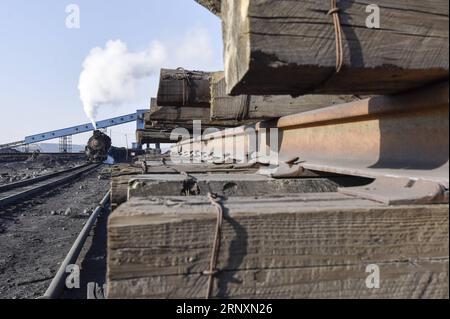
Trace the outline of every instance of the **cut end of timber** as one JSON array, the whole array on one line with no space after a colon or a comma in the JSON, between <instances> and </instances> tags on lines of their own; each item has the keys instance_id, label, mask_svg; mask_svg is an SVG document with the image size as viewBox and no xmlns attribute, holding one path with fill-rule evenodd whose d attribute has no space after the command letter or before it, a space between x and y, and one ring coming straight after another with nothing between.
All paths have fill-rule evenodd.
<instances>
[{"instance_id":1,"label":"cut end of timber","mask_svg":"<svg viewBox=\"0 0 450 319\"><path fill-rule=\"evenodd\" d=\"M351 6L344 3L340 4L342 11L341 16L344 57L343 66L340 72L336 73L335 38L332 20L326 13L327 7L315 1L264 0L258 1L223 1L222 13L225 53L224 57L227 86L227 93L231 95L287 95L298 96L308 94L335 94L384 95L402 92L435 82L448 79L448 1L437 0L432 7L424 7L422 1L401 1L397 9L384 5L383 29L368 29L365 24L366 17L365 4L356 3ZM422 23L413 30L407 26L413 24L418 18Z\"/></svg>"},{"instance_id":2,"label":"cut end of timber","mask_svg":"<svg viewBox=\"0 0 450 319\"><path fill-rule=\"evenodd\" d=\"M225 49L224 61L225 69L225 75L227 86L227 94L235 96L236 95L246 94L237 92L234 88L236 84L243 79L248 71L250 60L250 32L249 20L247 19L248 9L250 4L248 0L244 0L240 1L226 1L222 3L222 12L227 15L223 17L223 33Z\"/></svg>"},{"instance_id":3,"label":"cut end of timber","mask_svg":"<svg viewBox=\"0 0 450 319\"><path fill-rule=\"evenodd\" d=\"M157 100L157 106L173 106L182 107L186 106L197 107L210 107L210 72L191 71L180 68L175 70L163 69L161 71Z\"/></svg>"}]
</instances>

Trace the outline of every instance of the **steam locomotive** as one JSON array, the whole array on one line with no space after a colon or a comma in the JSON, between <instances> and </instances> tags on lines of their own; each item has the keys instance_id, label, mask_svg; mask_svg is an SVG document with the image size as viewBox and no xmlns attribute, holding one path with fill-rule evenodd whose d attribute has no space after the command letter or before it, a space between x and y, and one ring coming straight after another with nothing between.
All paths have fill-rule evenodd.
<instances>
[{"instance_id":1,"label":"steam locomotive","mask_svg":"<svg viewBox=\"0 0 450 319\"><path fill-rule=\"evenodd\" d=\"M100 163L106 161L109 155L113 159L114 163L117 163L129 161L130 157L126 148L119 148L111 146L112 144L111 138L109 136L98 130L95 130L92 136L89 140L85 148L85 152L86 156L88 162L96 163Z\"/></svg>"},{"instance_id":2,"label":"steam locomotive","mask_svg":"<svg viewBox=\"0 0 450 319\"><path fill-rule=\"evenodd\" d=\"M88 141L87 145L85 148L85 152L88 162L104 162L108 157L108 153L112 145L111 138L107 135L98 130L95 130L93 135Z\"/></svg>"}]
</instances>

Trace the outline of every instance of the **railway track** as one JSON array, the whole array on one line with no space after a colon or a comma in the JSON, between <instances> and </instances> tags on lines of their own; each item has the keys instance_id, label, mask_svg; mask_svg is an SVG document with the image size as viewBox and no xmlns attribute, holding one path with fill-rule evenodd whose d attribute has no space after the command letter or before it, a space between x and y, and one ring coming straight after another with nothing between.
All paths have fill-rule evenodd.
<instances>
[{"instance_id":1,"label":"railway track","mask_svg":"<svg viewBox=\"0 0 450 319\"><path fill-rule=\"evenodd\" d=\"M24 199L29 198L34 195L50 190L58 186L66 183L78 177L87 172L99 167L102 164L86 164L58 172L41 176L31 179L0 186L0 209Z\"/></svg>"},{"instance_id":2,"label":"railway track","mask_svg":"<svg viewBox=\"0 0 450 319\"><path fill-rule=\"evenodd\" d=\"M65 258L62 262L55 276L44 294L40 299L56 299L60 298L65 288L65 285L67 274L66 270L69 265L75 264L80 254L92 228L96 223L99 216L102 211L107 210L110 204L110 191L106 193L106 194L96 208L82 229ZM88 295L88 299L94 299L93 296Z\"/></svg>"},{"instance_id":3,"label":"railway track","mask_svg":"<svg viewBox=\"0 0 450 319\"><path fill-rule=\"evenodd\" d=\"M0 153L0 163L5 163L21 161L25 161L35 154L32 153ZM38 156L45 156L50 155L54 158L61 159L78 159L82 160L86 158L84 153L38 153Z\"/></svg>"}]
</instances>

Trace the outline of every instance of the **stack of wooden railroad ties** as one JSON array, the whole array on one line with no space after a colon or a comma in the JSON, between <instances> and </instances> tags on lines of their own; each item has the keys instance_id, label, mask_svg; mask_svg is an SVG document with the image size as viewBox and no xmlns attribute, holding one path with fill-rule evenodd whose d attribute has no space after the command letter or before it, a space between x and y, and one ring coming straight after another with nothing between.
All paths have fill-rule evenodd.
<instances>
[{"instance_id":1,"label":"stack of wooden railroad ties","mask_svg":"<svg viewBox=\"0 0 450 319\"><path fill-rule=\"evenodd\" d=\"M449 167L448 0L424 1L370 1L380 6L381 28L368 28L365 2L339 1L337 11L328 1L198 0L201 4L222 19L225 72L201 72L182 69L162 70L158 95L146 116L146 129L136 133L140 144L173 143L170 153L147 155L134 165L115 166L112 187L113 212L108 225L108 297L114 298L448 298L449 244Z\"/></svg>"}]
</instances>

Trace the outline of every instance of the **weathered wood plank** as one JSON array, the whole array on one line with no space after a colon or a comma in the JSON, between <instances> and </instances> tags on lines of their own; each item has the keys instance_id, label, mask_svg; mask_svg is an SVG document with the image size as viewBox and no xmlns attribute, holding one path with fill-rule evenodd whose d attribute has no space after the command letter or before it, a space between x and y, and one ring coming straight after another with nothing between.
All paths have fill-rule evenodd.
<instances>
[{"instance_id":1,"label":"weathered wood plank","mask_svg":"<svg viewBox=\"0 0 450 319\"><path fill-rule=\"evenodd\" d=\"M246 119L259 120L270 119L307 111L323 107L333 106L331 105L346 103L359 99L358 97L347 95L306 95L298 98L294 98L285 95L279 96L268 95L264 96L247 95L235 96L231 96L227 94L225 76L223 72L216 72L211 77L211 119L216 120L242 120Z\"/></svg>"},{"instance_id":2,"label":"weathered wood plank","mask_svg":"<svg viewBox=\"0 0 450 319\"><path fill-rule=\"evenodd\" d=\"M158 106L175 106L206 107L210 108L210 73L206 72L185 70L180 68L175 70L163 69L161 71L157 102Z\"/></svg>"},{"instance_id":3,"label":"weathered wood plank","mask_svg":"<svg viewBox=\"0 0 450 319\"><path fill-rule=\"evenodd\" d=\"M112 166L112 170L111 189L111 206L112 210L116 209L121 203L125 202L127 198L128 180L132 177L142 173L142 169L138 167L127 164L120 164Z\"/></svg>"},{"instance_id":4,"label":"weathered wood plank","mask_svg":"<svg viewBox=\"0 0 450 319\"><path fill-rule=\"evenodd\" d=\"M183 128L192 134L194 126L192 121L165 121L167 120L153 121L151 120L149 115L147 114L145 124L145 129L149 130L156 129L161 129L165 131L169 130L169 131L173 130L177 128ZM231 125L222 126L225 121L202 121L202 131L207 128L216 128L221 129L225 128L234 127L239 124L233 124L240 122L229 121Z\"/></svg>"},{"instance_id":5,"label":"weathered wood plank","mask_svg":"<svg viewBox=\"0 0 450 319\"><path fill-rule=\"evenodd\" d=\"M222 297L255 298L299 298L303 297L332 298L390 297L395 298L448 298L448 205L391 207L335 193L324 193L269 198L233 197L223 202L226 212L223 228L218 267L222 271L217 275L214 295ZM110 217L108 229L108 293L110 298L201 298L205 295L207 277L201 275L208 267L216 220L216 210L204 196L190 197L155 197L150 200L134 198L119 207ZM365 288L366 268L370 264L380 265L381 288L375 291Z\"/></svg>"},{"instance_id":6,"label":"weathered wood plank","mask_svg":"<svg viewBox=\"0 0 450 319\"><path fill-rule=\"evenodd\" d=\"M185 128L191 132L192 128L192 123L188 124L189 123L173 123L153 121L151 120L148 111L144 116L144 126L146 130L160 130L165 132L169 132L175 129L180 127Z\"/></svg>"},{"instance_id":7,"label":"weathered wood plank","mask_svg":"<svg viewBox=\"0 0 450 319\"><path fill-rule=\"evenodd\" d=\"M180 140L178 139L173 140L172 141L170 132L165 132L153 130L137 130L136 133L136 139L138 143L142 145L144 144L165 143L171 144L176 143Z\"/></svg>"},{"instance_id":8,"label":"weathered wood plank","mask_svg":"<svg viewBox=\"0 0 450 319\"><path fill-rule=\"evenodd\" d=\"M255 168L234 168L234 165L216 165L194 164L174 164L167 159L164 163L161 161L151 163L147 162L148 169L147 174L142 176L156 175L159 174L164 174L164 180L171 179L170 174L180 174L183 172L189 174L255 174L258 170ZM142 174L142 168L129 165L122 165L120 166L114 166L113 170L111 188L111 201L114 208L127 201L131 181L138 179L138 176ZM164 195L179 195L179 190L170 192ZM333 181L329 183L333 186ZM164 192L160 193L158 194L164 194Z\"/></svg>"},{"instance_id":9,"label":"weathered wood plank","mask_svg":"<svg viewBox=\"0 0 450 319\"><path fill-rule=\"evenodd\" d=\"M112 167L112 178L124 175L136 174L140 172L141 170L141 168L130 164L117 164Z\"/></svg>"},{"instance_id":10,"label":"weathered wood plank","mask_svg":"<svg viewBox=\"0 0 450 319\"><path fill-rule=\"evenodd\" d=\"M193 128L193 121L200 121L203 128L213 127L225 128L239 126L249 122L245 121L229 120L213 120L209 117L211 112L209 107L197 107L185 106L181 107L173 106L160 106L157 104L157 100L152 98L151 103L150 112L144 113L144 120L146 128L151 127L156 123L159 125L163 124L178 125L188 128Z\"/></svg>"},{"instance_id":11,"label":"weathered wood plank","mask_svg":"<svg viewBox=\"0 0 450 319\"><path fill-rule=\"evenodd\" d=\"M201 107L187 107L165 106L158 106L149 112L150 119L159 122L181 122L198 120L199 121L209 121L210 112L209 108Z\"/></svg>"},{"instance_id":12,"label":"weathered wood plank","mask_svg":"<svg viewBox=\"0 0 450 319\"><path fill-rule=\"evenodd\" d=\"M326 265L309 268L294 268L239 270L221 274L215 282L214 293L216 297L221 298L246 299L250 298L265 299L409 299L448 299L448 272L449 262L445 260L416 260L413 265L410 261L403 261L384 263L379 267L382 274L382 283L380 289L368 289L365 285L365 280L369 274L365 272L367 265L331 266ZM171 298L178 299L205 298L208 277L198 274L190 275L162 276L155 276L109 281L109 298L137 298L162 299Z\"/></svg>"},{"instance_id":13,"label":"weathered wood plank","mask_svg":"<svg viewBox=\"0 0 450 319\"><path fill-rule=\"evenodd\" d=\"M157 100L152 97L151 102L150 112L146 113L145 117L146 121L155 121L159 122L163 121L168 122L192 122L193 120L210 121L210 109L205 107L197 107L185 106L181 107L173 106L161 106L157 105Z\"/></svg>"},{"instance_id":14,"label":"weathered wood plank","mask_svg":"<svg viewBox=\"0 0 450 319\"><path fill-rule=\"evenodd\" d=\"M424 1L401 0L394 3L388 0L360 1L343 0L338 2L340 19L343 31L344 65L342 71L336 74L335 33L332 17L326 14L330 8L330 1L252 0L222 1L221 9L225 52L225 69L228 92L234 95L248 94L259 95L298 95L311 93L320 94L387 94L415 88L431 82L448 78L449 34L448 26L449 4L448 0ZM378 5L381 11L381 25L379 29L368 29L365 22L369 15L365 9L370 4Z\"/></svg>"},{"instance_id":15,"label":"weathered wood plank","mask_svg":"<svg viewBox=\"0 0 450 319\"><path fill-rule=\"evenodd\" d=\"M190 174L189 176L179 175L145 175L133 178L129 181L128 199L135 197L170 196L187 195L206 195L209 193L214 193L223 196L257 196L277 194L302 193L337 192L339 185L331 180L324 178L275 179L266 176L255 174L242 174L235 173L231 174Z\"/></svg>"}]
</instances>

